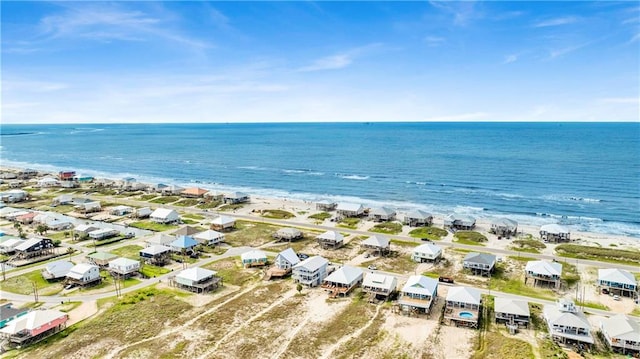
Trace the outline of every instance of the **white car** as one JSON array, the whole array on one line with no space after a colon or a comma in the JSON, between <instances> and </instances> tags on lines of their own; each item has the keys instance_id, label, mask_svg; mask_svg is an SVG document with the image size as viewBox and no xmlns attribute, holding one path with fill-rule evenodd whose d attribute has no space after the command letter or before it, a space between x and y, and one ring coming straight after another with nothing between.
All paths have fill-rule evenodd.
<instances>
[{"instance_id":1,"label":"white car","mask_svg":"<svg viewBox=\"0 0 640 359\"><path fill-rule=\"evenodd\" d=\"M370 270L377 270L377 267L374 265L369 265L368 268Z\"/></svg>"},{"instance_id":2,"label":"white car","mask_svg":"<svg viewBox=\"0 0 640 359\"><path fill-rule=\"evenodd\" d=\"M620 301L621 299L619 295L614 295L613 298L615 301Z\"/></svg>"}]
</instances>

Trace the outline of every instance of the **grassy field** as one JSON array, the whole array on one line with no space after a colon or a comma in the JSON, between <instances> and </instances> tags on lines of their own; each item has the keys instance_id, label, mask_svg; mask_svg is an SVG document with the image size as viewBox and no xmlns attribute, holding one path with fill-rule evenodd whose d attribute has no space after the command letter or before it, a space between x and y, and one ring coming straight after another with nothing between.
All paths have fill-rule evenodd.
<instances>
[{"instance_id":1,"label":"grassy field","mask_svg":"<svg viewBox=\"0 0 640 359\"><path fill-rule=\"evenodd\" d=\"M143 201L149 201L158 197L160 195L156 194L144 194L139 196L139 199Z\"/></svg>"},{"instance_id":2,"label":"grassy field","mask_svg":"<svg viewBox=\"0 0 640 359\"><path fill-rule=\"evenodd\" d=\"M148 264L144 264L141 266L140 273L143 275L149 278L154 278L156 277L170 272L170 270L166 268Z\"/></svg>"},{"instance_id":3,"label":"grassy field","mask_svg":"<svg viewBox=\"0 0 640 359\"><path fill-rule=\"evenodd\" d=\"M391 239L390 242L392 244L403 247L412 248L417 246L421 244L418 242L413 242L397 239Z\"/></svg>"},{"instance_id":4,"label":"grassy field","mask_svg":"<svg viewBox=\"0 0 640 359\"><path fill-rule=\"evenodd\" d=\"M482 338L482 343L476 351L470 358L473 359L502 359L506 358L513 359L536 359L531 344L519 339L504 336L494 328L484 334Z\"/></svg>"},{"instance_id":5,"label":"grassy field","mask_svg":"<svg viewBox=\"0 0 640 359\"><path fill-rule=\"evenodd\" d=\"M140 258L139 253L139 251L143 249L143 247L138 245L129 245L121 247L110 250L110 253L112 253L121 257L124 257L132 259L137 260Z\"/></svg>"},{"instance_id":6,"label":"grassy field","mask_svg":"<svg viewBox=\"0 0 640 359\"><path fill-rule=\"evenodd\" d=\"M276 231L282 227L262 223L243 221L236 221L236 230L229 233L225 234L225 242L233 246L249 246L256 247L274 240L272 236Z\"/></svg>"},{"instance_id":7,"label":"grassy field","mask_svg":"<svg viewBox=\"0 0 640 359\"><path fill-rule=\"evenodd\" d=\"M212 209L217 207L221 205L222 202L220 201L210 201L200 204L199 204L195 207L202 209Z\"/></svg>"},{"instance_id":8,"label":"grassy field","mask_svg":"<svg viewBox=\"0 0 640 359\"><path fill-rule=\"evenodd\" d=\"M47 339L40 345L29 348L29 357L40 357L65 358L79 355L89 357L103 357L107 352L109 345L94 345L100 342L108 343L117 347L130 342L132 339L137 340L153 337L163 330L183 323L190 318L191 306L183 301L176 299L175 291L149 288L128 295L116 302L102 314L92 319L78 323ZM88 352L86 348L91 348Z\"/></svg>"},{"instance_id":9,"label":"grassy field","mask_svg":"<svg viewBox=\"0 0 640 359\"><path fill-rule=\"evenodd\" d=\"M488 240L486 236L478 232L472 231L458 231L454 234L454 238L455 238L459 241L465 241L474 242L478 243L485 242Z\"/></svg>"},{"instance_id":10,"label":"grassy field","mask_svg":"<svg viewBox=\"0 0 640 359\"><path fill-rule=\"evenodd\" d=\"M341 220L337 225L337 227L340 227L352 229L356 229L359 223L360 223L360 219L356 218L352 218L346 217Z\"/></svg>"},{"instance_id":11,"label":"grassy field","mask_svg":"<svg viewBox=\"0 0 640 359\"><path fill-rule=\"evenodd\" d=\"M454 239L453 242L465 245L482 246L486 246L483 244L472 240L464 239Z\"/></svg>"},{"instance_id":12,"label":"grassy field","mask_svg":"<svg viewBox=\"0 0 640 359\"><path fill-rule=\"evenodd\" d=\"M222 205L219 209L219 211L228 211L226 212L233 211L243 208L246 205L243 203L239 203L237 204L230 204Z\"/></svg>"},{"instance_id":13,"label":"grassy field","mask_svg":"<svg viewBox=\"0 0 640 359\"><path fill-rule=\"evenodd\" d=\"M640 264L640 251L635 251L607 248L569 244L561 244L555 247L555 250L557 254L564 257L602 261L624 264L636 265Z\"/></svg>"},{"instance_id":14,"label":"grassy field","mask_svg":"<svg viewBox=\"0 0 640 359\"><path fill-rule=\"evenodd\" d=\"M276 209L269 209L261 211L261 213L262 217L274 219L289 219L294 217L296 216L292 213L287 211Z\"/></svg>"},{"instance_id":15,"label":"grassy field","mask_svg":"<svg viewBox=\"0 0 640 359\"><path fill-rule=\"evenodd\" d=\"M175 202L179 200L181 198L177 196L162 196L149 201L149 202L153 203L162 204L166 204Z\"/></svg>"},{"instance_id":16,"label":"grassy field","mask_svg":"<svg viewBox=\"0 0 640 359\"><path fill-rule=\"evenodd\" d=\"M602 310L609 311L610 309L609 307L600 303L593 302L587 301L576 301L576 306L581 306L589 308Z\"/></svg>"},{"instance_id":17,"label":"grassy field","mask_svg":"<svg viewBox=\"0 0 640 359\"><path fill-rule=\"evenodd\" d=\"M172 204L172 205L186 207L191 207L196 205L200 202L198 201L200 200L191 198L186 198Z\"/></svg>"},{"instance_id":18,"label":"grassy field","mask_svg":"<svg viewBox=\"0 0 640 359\"><path fill-rule=\"evenodd\" d=\"M176 225L168 224L164 224L153 222L149 220L142 220L144 221L140 221L134 222L129 224L129 226L136 228L149 230L153 231L160 232L173 229L177 229L179 227Z\"/></svg>"},{"instance_id":19,"label":"grassy field","mask_svg":"<svg viewBox=\"0 0 640 359\"><path fill-rule=\"evenodd\" d=\"M35 283L39 295L54 295L62 291L64 285L60 282L56 282L48 283L42 276L40 270L36 270L14 277L8 279L2 282L1 286L4 291L26 295L30 295L34 292L33 287Z\"/></svg>"},{"instance_id":20,"label":"grassy field","mask_svg":"<svg viewBox=\"0 0 640 359\"><path fill-rule=\"evenodd\" d=\"M540 299L553 300L555 299L555 295L552 290L525 285L521 269L516 270L515 273L506 270L504 264L496 265L494 274L491 277L489 284L490 289L500 291L507 293L522 295Z\"/></svg>"},{"instance_id":21,"label":"grassy field","mask_svg":"<svg viewBox=\"0 0 640 359\"><path fill-rule=\"evenodd\" d=\"M546 248L546 245L542 242L538 240L532 239L516 239L511 242L509 249L517 251L533 253L540 253L541 250Z\"/></svg>"},{"instance_id":22,"label":"grassy field","mask_svg":"<svg viewBox=\"0 0 640 359\"><path fill-rule=\"evenodd\" d=\"M323 221L327 219L332 217L332 214L328 212L321 212L313 214L309 216L307 217L318 221Z\"/></svg>"},{"instance_id":23,"label":"grassy field","mask_svg":"<svg viewBox=\"0 0 640 359\"><path fill-rule=\"evenodd\" d=\"M403 274L409 273L413 273L417 265L417 263L411 259L408 255L400 254L397 252L393 252L389 255L384 257L376 257L368 261L362 263L362 266L367 266L370 264L375 264L378 270L386 271Z\"/></svg>"},{"instance_id":24,"label":"grassy field","mask_svg":"<svg viewBox=\"0 0 640 359\"><path fill-rule=\"evenodd\" d=\"M572 286L580 280L580 275L575 265L566 262L562 262L562 270L561 279L565 282L566 282L568 287Z\"/></svg>"},{"instance_id":25,"label":"grassy field","mask_svg":"<svg viewBox=\"0 0 640 359\"><path fill-rule=\"evenodd\" d=\"M182 213L181 216L183 218L187 218L195 220L200 221L205 219L205 217L201 215L192 213Z\"/></svg>"},{"instance_id":26,"label":"grassy field","mask_svg":"<svg viewBox=\"0 0 640 359\"><path fill-rule=\"evenodd\" d=\"M217 271L219 276L223 279L223 283L226 284L241 286L259 279L259 272L253 269L244 269L239 258L227 258L222 260L216 261L206 266L206 268Z\"/></svg>"},{"instance_id":27,"label":"grassy field","mask_svg":"<svg viewBox=\"0 0 640 359\"><path fill-rule=\"evenodd\" d=\"M401 232L402 230L402 224L401 224L397 222L385 222L383 223L379 223L373 226L370 230L372 232L382 233L389 234L397 234Z\"/></svg>"},{"instance_id":28,"label":"grassy field","mask_svg":"<svg viewBox=\"0 0 640 359\"><path fill-rule=\"evenodd\" d=\"M440 240L448 234L446 230L434 227L421 227L413 230L409 232L409 236L416 238L427 238L433 240Z\"/></svg>"}]
</instances>

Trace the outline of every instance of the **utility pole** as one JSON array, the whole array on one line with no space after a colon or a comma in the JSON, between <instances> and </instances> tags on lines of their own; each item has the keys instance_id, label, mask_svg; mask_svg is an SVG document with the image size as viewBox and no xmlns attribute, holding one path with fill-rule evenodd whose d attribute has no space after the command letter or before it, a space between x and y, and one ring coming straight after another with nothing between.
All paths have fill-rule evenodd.
<instances>
[{"instance_id":1,"label":"utility pole","mask_svg":"<svg viewBox=\"0 0 640 359\"><path fill-rule=\"evenodd\" d=\"M37 285L36 284L34 281L31 281L34 295L34 302L37 303L39 298Z\"/></svg>"}]
</instances>

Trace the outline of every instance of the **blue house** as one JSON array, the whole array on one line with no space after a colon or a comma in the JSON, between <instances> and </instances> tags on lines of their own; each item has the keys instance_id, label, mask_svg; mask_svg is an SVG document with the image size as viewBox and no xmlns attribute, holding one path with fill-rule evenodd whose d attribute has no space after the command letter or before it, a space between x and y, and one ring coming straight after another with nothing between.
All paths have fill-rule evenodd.
<instances>
[{"instance_id":1,"label":"blue house","mask_svg":"<svg viewBox=\"0 0 640 359\"><path fill-rule=\"evenodd\" d=\"M172 242L171 242L169 246L171 247L173 251L178 252L182 252L183 250L188 251L193 250L194 247L198 245L198 242L191 236L186 235L182 235L177 237L177 239Z\"/></svg>"},{"instance_id":2,"label":"blue house","mask_svg":"<svg viewBox=\"0 0 640 359\"><path fill-rule=\"evenodd\" d=\"M7 303L0 306L0 329L6 326L8 322L9 322L28 313L28 309L14 308L12 307L12 303Z\"/></svg>"}]
</instances>

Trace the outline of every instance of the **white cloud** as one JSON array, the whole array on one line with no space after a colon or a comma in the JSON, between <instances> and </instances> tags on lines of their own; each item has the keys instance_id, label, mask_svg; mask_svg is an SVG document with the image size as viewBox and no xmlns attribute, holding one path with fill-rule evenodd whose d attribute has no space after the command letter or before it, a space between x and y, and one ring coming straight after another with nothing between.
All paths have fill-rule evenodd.
<instances>
[{"instance_id":1,"label":"white cloud","mask_svg":"<svg viewBox=\"0 0 640 359\"><path fill-rule=\"evenodd\" d=\"M542 27L549 27L565 25L571 24L576 22L580 19L579 18L575 16L567 16L563 17L560 17L543 20L533 24L533 27L541 28Z\"/></svg>"},{"instance_id":2,"label":"white cloud","mask_svg":"<svg viewBox=\"0 0 640 359\"><path fill-rule=\"evenodd\" d=\"M441 45L445 43L446 39L442 37L434 36L428 36L424 38L424 42L429 46L432 47L436 47Z\"/></svg>"},{"instance_id":3,"label":"white cloud","mask_svg":"<svg viewBox=\"0 0 640 359\"><path fill-rule=\"evenodd\" d=\"M379 43L373 43L365 46L354 48L344 52L320 58L313 61L308 65L297 69L298 72L309 72L329 70L335 70L345 68L351 65L357 57L360 57L381 46Z\"/></svg>"},{"instance_id":4,"label":"white cloud","mask_svg":"<svg viewBox=\"0 0 640 359\"><path fill-rule=\"evenodd\" d=\"M587 42L589 43L585 43L576 45L569 46L562 48L551 50L549 53L549 59L555 59L561 57L578 50L590 44L592 42Z\"/></svg>"},{"instance_id":5,"label":"white cloud","mask_svg":"<svg viewBox=\"0 0 640 359\"><path fill-rule=\"evenodd\" d=\"M519 57L519 54L511 54L506 56L503 62L503 64L507 64L512 63L517 61Z\"/></svg>"},{"instance_id":6,"label":"white cloud","mask_svg":"<svg viewBox=\"0 0 640 359\"><path fill-rule=\"evenodd\" d=\"M479 13L475 9L476 3L475 1L463 1L459 2L441 1L430 1L429 4L435 8L447 13L453 15L453 24L459 26L465 26L472 20L480 17Z\"/></svg>"}]
</instances>

